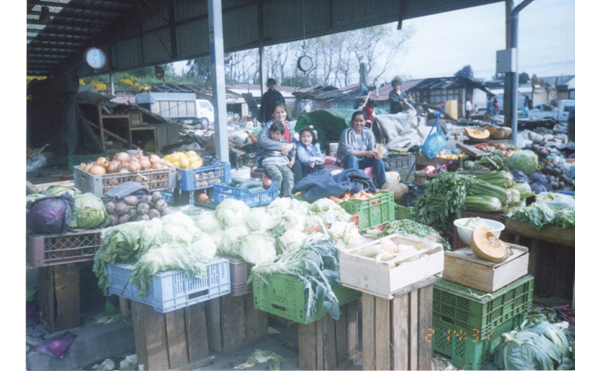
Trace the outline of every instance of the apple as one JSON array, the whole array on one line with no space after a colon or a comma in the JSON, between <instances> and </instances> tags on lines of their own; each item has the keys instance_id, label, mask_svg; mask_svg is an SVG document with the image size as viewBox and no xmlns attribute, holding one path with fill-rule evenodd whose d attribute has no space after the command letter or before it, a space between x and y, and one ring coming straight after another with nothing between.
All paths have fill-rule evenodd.
<instances>
[{"instance_id":1,"label":"apple","mask_svg":"<svg viewBox=\"0 0 600 371\"><path fill-rule=\"evenodd\" d=\"M266 191L267 190L271 187L272 183L273 182L269 179L264 179L263 182L263 187Z\"/></svg>"}]
</instances>

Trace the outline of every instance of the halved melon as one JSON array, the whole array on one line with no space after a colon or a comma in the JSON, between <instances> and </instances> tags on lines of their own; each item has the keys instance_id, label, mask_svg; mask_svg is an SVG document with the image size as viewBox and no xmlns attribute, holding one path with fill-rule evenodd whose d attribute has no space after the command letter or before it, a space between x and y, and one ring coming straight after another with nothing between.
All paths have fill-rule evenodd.
<instances>
[{"instance_id":1,"label":"halved melon","mask_svg":"<svg viewBox=\"0 0 600 371\"><path fill-rule=\"evenodd\" d=\"M465 128L466 135L471 139L481 140L485 140L489 138L490 134L490 132L486 129L482 130L478 130L470 128Z\"/></svg>"},{"instance_id":2,"label":"halved melon","mask_svg":"<svg viewBox=\"0 0 600 371\"><path fill-rule=\"evenodd\" d=\"M502 262L504 260L509 256L506 253L508 247L504 242L499 239L483 225L478 225L474 230L470 242L470 246L477 257L484 260L496 263Z\"/></svg>"},{"instance_id":3,"label":"halved melon","mask_svg":"<svg viewBox=\"0 0 600 371\"><path fill-rule=\"evenodd\" d=\"M496 139L502 139L506 138L511 135L512 131L512 128L504 126L497 128L499 127L490 126L485 129L489 131L491 138Z\"/></svg>"}]
</instances>

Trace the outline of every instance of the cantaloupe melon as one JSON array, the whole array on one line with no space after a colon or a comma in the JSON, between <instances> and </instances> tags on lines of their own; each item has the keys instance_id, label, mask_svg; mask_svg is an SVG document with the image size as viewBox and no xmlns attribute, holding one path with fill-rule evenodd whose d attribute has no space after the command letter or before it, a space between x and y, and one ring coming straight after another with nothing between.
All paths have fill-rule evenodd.
<instances>
[{"instance_id":1,"label":"cantaloupe melon","mask_svg":"<svg viewBox=\"0 0 600 371\"><path fill-rule=\"evenodd\" d=\"M509 255L506 254L508 246L504 242L499 239L483 225L479 224L473 231L470 242L470 247L478 258L495 263L503 262Z\"/></svg>"},{"instance_id":2,"label":"cantaloupe melon","mask_svg":"<svg viewBox=\"0 0 600 371\"><path fill-rule=\"evenodd\" d=\"M466 135L471 139L480 140L485 140L489 138L490 137L490 133L487 129L481 130L474 129L470 128L465 128Z\"/></svg>"}]
</instances>

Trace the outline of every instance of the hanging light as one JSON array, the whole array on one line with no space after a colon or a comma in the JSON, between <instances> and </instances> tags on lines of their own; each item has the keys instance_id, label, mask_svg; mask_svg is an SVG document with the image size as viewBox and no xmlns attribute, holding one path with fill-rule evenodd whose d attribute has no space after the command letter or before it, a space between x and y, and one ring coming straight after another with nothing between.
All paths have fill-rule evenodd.
<instances>
[{"instance_id":1,"label":"hanging light","mask_svg":"<svg viewBox=\"0 0 600 371\"><path fill-rule=\"evenodd\" d=\"M42 6L41 9L41 14L39 17L39 21L45 23L47 23L51 21L49 7L45 6Z\"/></svg>"}]
</instances>

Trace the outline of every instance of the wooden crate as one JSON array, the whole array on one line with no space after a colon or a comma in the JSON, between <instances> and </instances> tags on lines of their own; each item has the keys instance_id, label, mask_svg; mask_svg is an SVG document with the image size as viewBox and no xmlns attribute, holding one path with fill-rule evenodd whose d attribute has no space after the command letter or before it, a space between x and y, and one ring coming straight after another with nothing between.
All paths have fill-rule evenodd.
<instances>
[{"instance_id":1,"label":"wooden crate","mask_svg":"<svg viewBox=\"0 0 600 371\"><path fill-rule=\"evenodd\" d=\"M190 370L208 365L210 362L205 311L205 303L203 302L163 314L155 311L151 306L131 300L131 306L136 350L138 363L143 370L162 370L181 369Z\"/></svg>"},{"instance_id":2,"label":"wooden crate","mask_svg":"<svg viewBox=\"0 0 600 371\"><path fill-rule=\"evenodd\" d=\"M305 370L324 370L347 369L360 359L360 354L358 350L358 304L356 300L340 307L340 318L336 321L328 314L317 321L307 324L299 324L298 330L299 344L299 368Z\"/></svg>"},{"instance_id":3,"label":"wooden crate","mask_svg":"<svg viewBox=\"0 0 600 371\"><path fill-rule=\"evenodd\" d=\"M265 339L268 335L268 320L267 313L254 308L254 302L253 293L240 296L236 296L228 295L213 299L206 302L206 311L208 331L208 345L210 349L216 352L227 355L231 354L239 350L255 344Z\"/></svg>"},{"instance_id":4,"label":"wooden crate","mask_svg":"<svg viewBox=\"0 0 600 371\"><path fill-rule=\"evenodd\" d=\"M470 248L465 248L454 251L449 251L445 252L444 274L444 279L487 292L492 293L509 284L528 273L529 255L528 248L521 246L512 244L508 244L514 253L504 261L500 263L494 263L486 261L477 257Z\"/></svg>"},{"instance_id":5,"label":"wooden crate","mask_svg":"<svg viewBox=\"0 0 600 371\"><path fill-rule=\"evenodd\" d=\"M41 320L47 324L51 331L57 331L80 326L82 323L80 315L80 267L73 263L39 268L39 284L38 295L40 306Z\"/></svg>"},{"instance_id":6,"label":"wooden crate","mask_svg":"<svg viewBox=\"0 0 600 371\"><path fill-rule=\"evenodd\" d=\"M357 255L353 252L371 245L379 244L381 240L388 239L409 245L417 245L421 240L393 234L347 251L340 251L339 265L340 269L340 280L343 286L357 290L389 300L398 292L413 284L433 275L440 273L444 270L444 255L443 246L437 242L435 247L425 252L418 251L388 261L376 262L374 258ZM417 260L407 261L417 256L421 256Z\"/></svg>"},{"instance_id":7,"label":"wooden crate","mask_svg":"<svg viewBox=\"0 0 600 371\"><path fill-rule=\"evenodd\" d=\"M363 293L362 302L362 331L363 369L368 370L431 370L432 342L432 326L433 285L438 278L433 276L416 283L394 295L391 300Z\"/></svg>"},{"instance_id":8,"label":"wooden crate","mask_svg":"<svg viewBox=\"0 0 600 371\"><path fill-rule=\"evenodd\" d=\"M527 223L517 221L506 217L505 224L507 233L512 233L539 240L572 247L575 247L575 228L564 228L553 226L547 226L538 231L530 227Z\"/></svg>"}]
</instances>

